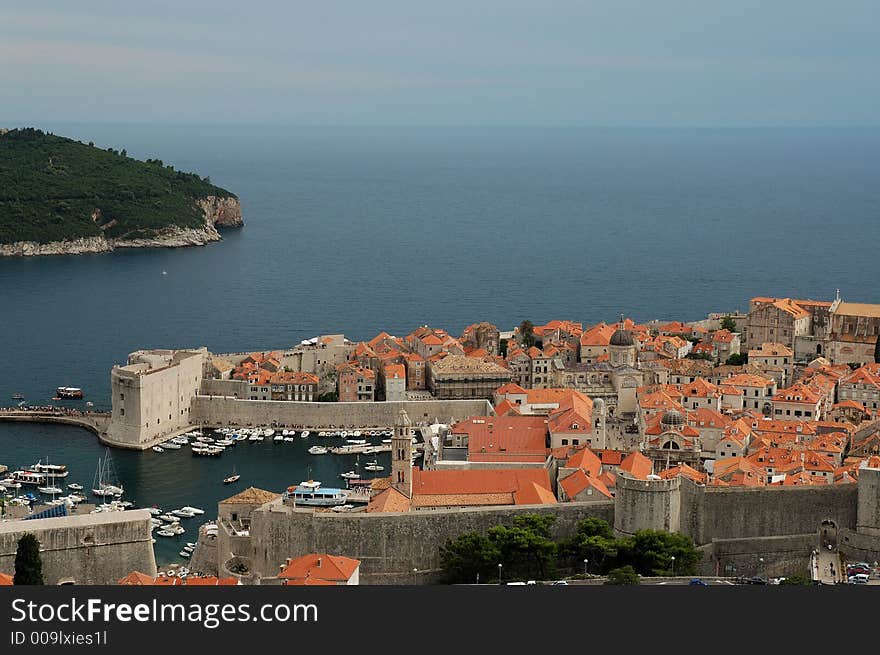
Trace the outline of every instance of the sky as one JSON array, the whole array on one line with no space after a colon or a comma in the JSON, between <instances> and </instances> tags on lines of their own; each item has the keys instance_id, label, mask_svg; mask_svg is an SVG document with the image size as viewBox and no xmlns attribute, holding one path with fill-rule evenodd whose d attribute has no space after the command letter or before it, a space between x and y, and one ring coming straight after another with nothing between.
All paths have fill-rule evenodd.
<instances>
[{"instance_id":1,"label":"sky","mask_svg":"<svg viewBox=\"0 0 880 655\"><path fill-rule=\"evenodd\" d=\"M34 124L43 121L195 124L361 125L880 126L880 3L876 0L592 0L465 0L377 0L302 2L298 0L203 1L0 0L0 121Z\"/></svg>"}]
</instances>

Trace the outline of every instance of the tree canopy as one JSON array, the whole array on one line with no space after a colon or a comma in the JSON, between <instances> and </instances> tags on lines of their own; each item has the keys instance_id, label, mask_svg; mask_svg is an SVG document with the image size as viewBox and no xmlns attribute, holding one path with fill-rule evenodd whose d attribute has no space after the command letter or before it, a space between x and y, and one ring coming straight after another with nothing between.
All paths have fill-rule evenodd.
<instances>
[{"instance_id":1,"label":"tree canopy","mask_svg":"<svg viewBox=\"0 0 880 655\"><path fill-rule=\"evenodd\" d=\"M15 559L13 585L43 585L42 562L39 550L40 546L39 542L33 534L28 533L19 538Z\"/></svg>"},{"instance_id":2,"label":"tree canopy","mask_svg":"<svg viewBox=\"0 0 880 655\"><path fill-rule=\"evenodd\" d=\"M149 236L171 225L193 228L204 227L204 215L195 200L209 196L234 197L229 191L213 185L198 175L175 170L158 160L139 161L111 148L103 149L31 128L11 130L0 136L0 243L23 241L48 242L98 236L102 233L111 238L135 238Z\"/></svg>"},{"instance_id":3,"label":"tree canopy","mask_svg":"<svg viewBox=\"0 0 880 655\"><path fill-rule=\"evenodd\" d=\"M504 581L523 579L548 579L559 571L580 572L585 559L589 573L608 574L613 570L630 567L634 574L652 576L693 574L702 555L686 535L644 529L630 537L616 538L609 524L603 519L591 517L578 521L574 536L557 541L552 534L555 516L528 514L514 517L510 524L493 526L484 533L471 531L449 540L440 548L441 565L448 583L474 583L479 579L485 582L498 580L498 564L502 565Z\"/></svg>"}]
</instances>

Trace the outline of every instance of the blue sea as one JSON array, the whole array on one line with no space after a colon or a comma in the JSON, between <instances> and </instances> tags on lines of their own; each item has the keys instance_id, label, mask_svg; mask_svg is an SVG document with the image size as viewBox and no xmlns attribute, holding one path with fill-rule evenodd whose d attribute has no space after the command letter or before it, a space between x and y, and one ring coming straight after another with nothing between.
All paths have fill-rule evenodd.
<instances>
[{"instance_id":1,"label":"blue sea","mask_svg":"<svg viewBox=\"0 0 880 655\"><path fill-rule=\"evenodd\" d=\"M831 299L837 288L848 301L880 302L877 286L880 225L880 129L429 128L226 127L41 124L43 129L203 174L240 196L246 227L224 232L224 241L204 248L124 251L100 255L0 260L0 406L18 391L34 404L47 403L58 385L81 386L96 407L108 407L109 369L137 348L206 346L216 352L285 347L321 333L345 333L350 339L367 339L382 329L400 336L425 323L457 333L470 322L488 320L507 330L527 318L537 324L556 318L592 323L626 314L637 319L702 319L711 311L745 310L753 295L782 295ZM233 462L176 464L180 451L165 459L153 453L119 453L120 464L141 503L209 506L229 491L215 482ZM82 451L82 475L90 482L99 448L89 434L77 429L0 424L0 464L20 465L44 456L70 463ZM241 449L235 456L239 470L254 460L249 479L278 490L307 473L307 458L252 458Z\"/></svg>"}]
</instances>

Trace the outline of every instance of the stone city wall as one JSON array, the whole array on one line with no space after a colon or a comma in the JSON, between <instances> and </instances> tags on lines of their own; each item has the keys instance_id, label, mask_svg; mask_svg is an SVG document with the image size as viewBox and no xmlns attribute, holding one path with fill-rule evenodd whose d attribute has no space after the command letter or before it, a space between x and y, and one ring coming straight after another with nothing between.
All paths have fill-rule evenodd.
<instances>
[{"instance_id":1,"label":"stone city wall","mask_svg":"<svg viewBox=\"0 0 880 655\"><path fill-rule=\"evenodd\" d=\"M458 420L475 415L491 415L492 406L486 400L442 400L420 401L330 403L284 401L254 401L223 397L210 397L201 395L193 399L191 407L191 423L209 426L236 425L240 426L273 424L314 428L331 427L392 427L400 409L405 409L413 423Z\"/></svg>"},{"instance_id":2,"label":"stone city wall","mask_svg":"<svg viewBox=\"0 0 880 655\"><path fill-rule=\"evenodd\" d=\"M857 484L815 485L798 487L718 488L699 487L687 479L681 479L681 492L680 531L691 536L697 544L708 544L714 540L751 538L790 535L815 534L821 520L833 519L840 528L855 529L858 491Z\"/></svg>"},{"instance_id":3,"label":"stone city wall","mask_svg":"<svg viewBox=\"0 0 880 655\"><path fill-rule=\"evenodd\" d=\"M42 519L0 522L0 572L10 574L14 573L14 562L19 538L28 533L34 534L40 543L44 579L46 584L54 585L64 581L79 584L115 584L121 578L135 570L152 576L156 576L156 565L152 543L150 515L146 509Z\"/></svg>"},{"instance_id":4,"label":"stone city wall","mask_svg":"<svg viewBox=\"0 0 880 655\"><path fill-rule=\"evenodd\" d=\"M231 554L243 557L264 577L276 575L286 559L314 552L348 556L361 560L361 584L399 584L426 583L436 581L440 573L440 547L446 540L474 530L484 532L493 526L508 523L517 515L538 513L555 515L557 519L553 527L555 537L572 536L580 519L597 516L613 524L613 503L609 501L495 508L453 509L399 513L354 513L339 515L329 512L308 512L289 509L276 500L253 512L250 528L250 539L234 544L222 528L219 533L218 556L229 558Z\"/></svg>"}]
</instances>

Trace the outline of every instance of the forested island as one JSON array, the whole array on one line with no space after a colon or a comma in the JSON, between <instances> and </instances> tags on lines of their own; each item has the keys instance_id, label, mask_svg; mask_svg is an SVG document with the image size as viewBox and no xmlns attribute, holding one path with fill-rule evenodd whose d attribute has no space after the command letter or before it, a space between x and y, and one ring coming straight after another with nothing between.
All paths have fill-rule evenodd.
<instances>
[{"instance_id":1,"label":"forested island","mask_svg":"<svg viewBox=\"0 0 880 655\"><path fill-rule=\"evenodd\" d=\"M141 161L128 156L125 150L104 149L32 128L0 130L0 255L74 254L107 251L123 247L167 247L201 245L221 239L216 227L235 227L243 225L240 204L235 194L194 173L179 171L157 159Z\"/></svg>"}]
</instances>

